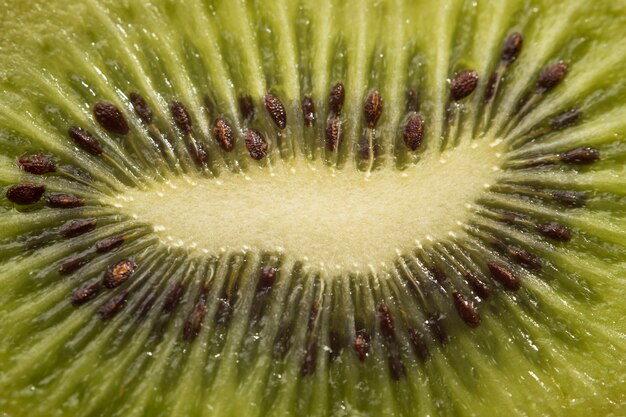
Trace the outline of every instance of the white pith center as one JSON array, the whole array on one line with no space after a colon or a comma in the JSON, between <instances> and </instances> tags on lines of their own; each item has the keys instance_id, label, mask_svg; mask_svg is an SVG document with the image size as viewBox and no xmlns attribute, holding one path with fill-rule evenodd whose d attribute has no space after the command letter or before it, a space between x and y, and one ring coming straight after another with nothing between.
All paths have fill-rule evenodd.
<instances>
[{"instance_id":1,"label":"white pith center","mask_svg":"<svg viewBox=\"0 0 626 417\"><path fill-rule=\"evenodd\" d=\"M323 269L362 270L394 260L398 254L413 249L422 242L437 239L460 232L471 211L470 205L497 176L498 153L485 142L468 146L458 147L448 153L427 158L404 171L380 170L369 176L350 167L336 172L318 162L311 166L301 162L284 162L270 169L252 169L244 175L225 174L218 178L180 177L167 183L155 183L147 190L131 189L115 200L115 205L138 220L151 224L163 242L169 245L195 248L207 254L218 255L226 252L248 250L279 252Z\"/></svg>"}]
</instances>

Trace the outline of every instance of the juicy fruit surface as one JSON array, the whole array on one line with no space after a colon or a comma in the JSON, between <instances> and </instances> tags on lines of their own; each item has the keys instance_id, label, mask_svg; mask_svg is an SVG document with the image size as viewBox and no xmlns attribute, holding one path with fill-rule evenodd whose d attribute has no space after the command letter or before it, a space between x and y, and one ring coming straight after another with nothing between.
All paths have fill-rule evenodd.
<instances>
[{"instance_id":1,"label":"juicy fruit surface","mask_svg":"<svg viewBox=\"0 0 626 417\"><path fill-rule=\"evenodd\" d=\"M626 46L626 8L612 3L521 1L204 2L182 1L4 3L2 12L0 130L0 313L0 411L7 415L153 415L497 415L620 415L625 413L624 280L626 276Z\"/></svg>"}]
</instances>

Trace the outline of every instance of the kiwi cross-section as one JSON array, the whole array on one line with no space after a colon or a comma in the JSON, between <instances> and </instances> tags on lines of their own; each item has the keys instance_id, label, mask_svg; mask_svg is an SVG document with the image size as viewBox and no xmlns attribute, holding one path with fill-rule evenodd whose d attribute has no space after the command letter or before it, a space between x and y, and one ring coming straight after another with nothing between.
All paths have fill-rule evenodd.
<instances>
[{"instance_id":1,"label":"kiwi cross-section","mask_svg":"<svg viewBox=\"0 0 626 417\"><path fill-rule=\"evenodd\" d=\"M329 0L29 1L5 0L2 6L0 52L0 412L4 416L430 416L617 416L626 414L626 306L626 6L622 1Z\"/></svg>"}]
</instances>

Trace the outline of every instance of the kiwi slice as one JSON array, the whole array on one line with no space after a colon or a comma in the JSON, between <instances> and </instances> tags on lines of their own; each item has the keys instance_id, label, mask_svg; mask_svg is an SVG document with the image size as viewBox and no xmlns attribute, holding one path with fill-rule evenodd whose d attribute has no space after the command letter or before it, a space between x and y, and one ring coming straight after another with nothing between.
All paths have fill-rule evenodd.
<instances>
[{"instance_id":1,"label":"kiwi slice","mask_svg":"<svg viewBox=\"0 0 626 417\"><path fill-rule=\"evenodd\" d=\"M622 2L552 1L239 1L9 1L3 3L0 49L0 222L0 410L4 416L315 416L624 415L626 411L624 302L626 267L626 8Z\"/></svg>"}]
</instances>

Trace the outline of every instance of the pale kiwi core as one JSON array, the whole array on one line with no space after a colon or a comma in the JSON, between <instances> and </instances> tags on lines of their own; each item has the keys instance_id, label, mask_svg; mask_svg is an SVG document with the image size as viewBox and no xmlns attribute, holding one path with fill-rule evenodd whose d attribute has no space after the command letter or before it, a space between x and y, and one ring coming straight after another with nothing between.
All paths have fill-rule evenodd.
<instances>
[{"instance_id":1,"label":"pale kiwi core","mask_svg":"<svg viewBox=\"0 0 626 417\"><path fill-rule=\"evenodd\" d=\"M165 244L196 249L210 255L219 255L226 252L249 251L277 252L324 270L365 270L392 261L401 253L416 247L426 240L435 240L461 231L471 212L471 205L497 177L500 153L493 146L482 142L457 147L445 153L430 152L418 163L404 170L382 169L369 174L350 168L336 170L322 164L309 164L299 161L278 162L270 168L251 169L241 175L226 173L215 179L183 175L167 182L156 182L146 189L129 189L115 199L114 205L137 220L150 224Z\"/></svg>"}]
</instances>

